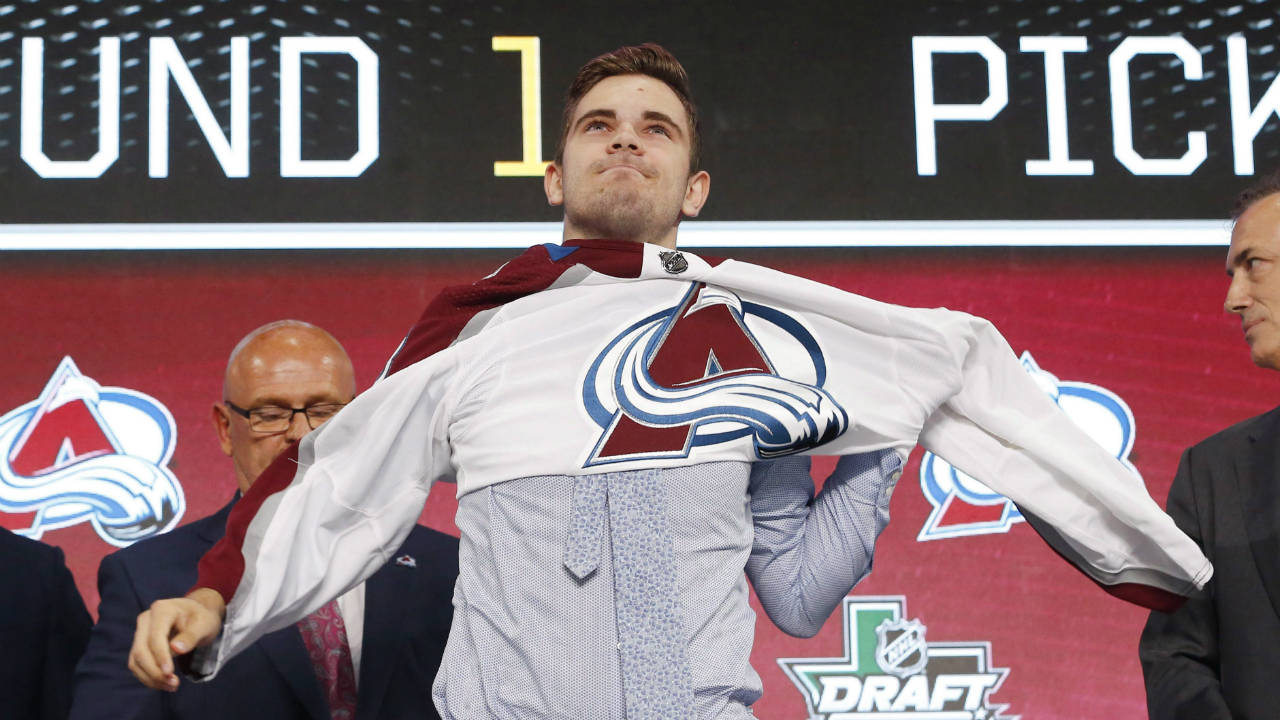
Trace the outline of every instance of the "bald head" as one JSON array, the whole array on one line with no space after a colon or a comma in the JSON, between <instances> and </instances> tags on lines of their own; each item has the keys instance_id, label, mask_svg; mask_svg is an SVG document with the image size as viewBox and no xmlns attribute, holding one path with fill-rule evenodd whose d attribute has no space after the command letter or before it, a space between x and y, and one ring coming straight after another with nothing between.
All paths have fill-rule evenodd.
<instances>
[{"instance_id":1,"label":"bald head","mask_svg":"<svg viewBox=\"0 0 1280 720\"><path fill-rule=\"evenodd\" d=\"M235 401L235 397L262 381L270 380L269 375L294 370L332 373L348 400L355 395L354 370L346 351L330 333L305 321L287 319L272 322L256 328L241 339L230 354L224 378L223 398Z\"/></svg>"},{"instance_id":2,"label":"bald head","mask_svg":"<svg viewBox=\"0 0 1280 720\"><path fill-rule=\"evenodd\" d=\"M214 419L223 450L234 462L239 488L244 493L273 459L290 443L298 440L310 430L305 413L294 413L287 430L271 433L258 432L249 427L248 421L231 406L249 412L269 405L292 410L327 404L345 404L353 399L356 390L353 366L345 350L328 332L311 324L295 320L282 320L254 329L236 345L229 358L224 378L223 402L214 404Z\"/></svg>"}]
</instances>

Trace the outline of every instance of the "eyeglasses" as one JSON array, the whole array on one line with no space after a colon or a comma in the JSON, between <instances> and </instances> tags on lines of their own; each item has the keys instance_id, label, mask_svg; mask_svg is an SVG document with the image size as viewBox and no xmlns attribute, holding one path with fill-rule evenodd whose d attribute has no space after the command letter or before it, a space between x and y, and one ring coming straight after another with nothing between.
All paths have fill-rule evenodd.
<instances>
[{"instance_id":1,"label":"eyeglasses","mask_svg":"<svg viewBox=\"0 0 1280 720\"><path fill-rule=\"evenodd\" d=\"M291 425L294 415L300 413L305 416L309 428L314 429L337 414L348 403L321 403L301 408L294 408L272 405L267 405L251 409L244 409L227 400L223 402L229 409L247 419L251 430L260 433L276 433L286 431Z\"/></svg>"}]
</instances>

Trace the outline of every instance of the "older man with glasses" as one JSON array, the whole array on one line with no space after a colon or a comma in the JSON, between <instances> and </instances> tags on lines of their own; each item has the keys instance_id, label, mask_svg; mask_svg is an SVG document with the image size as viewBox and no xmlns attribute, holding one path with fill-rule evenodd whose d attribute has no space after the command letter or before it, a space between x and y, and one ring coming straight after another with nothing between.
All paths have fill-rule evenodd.
<instances>
[{"instance_id":1,"label":"older man with glasses","mask_svg":"<svg viewBox=\"0 0 1280 720\"><path fill-rule=\"evenodd\" d=\"M359 718L436 718L429 691L441 658L452 617L451 595L457 572L458 540L417 525L389 563L366 581L297 624L267 635L209 684L188 684L174 694L144 688L125 669L136 616L157 599L182 593L195 584L197 561L222 535L234 498L223 510L159 537L147 539L105 558L99 570L100 617L77 672L71 717L79 719L255 718L329 720ZM240 497L277 455L339 412L356 394L354 371L345 350L328 332L304 322L285 320L259 327L240 341L229 357L221 402L213 403L212 417L221 447L233 462Z\"/></svg>"}]
</instances>

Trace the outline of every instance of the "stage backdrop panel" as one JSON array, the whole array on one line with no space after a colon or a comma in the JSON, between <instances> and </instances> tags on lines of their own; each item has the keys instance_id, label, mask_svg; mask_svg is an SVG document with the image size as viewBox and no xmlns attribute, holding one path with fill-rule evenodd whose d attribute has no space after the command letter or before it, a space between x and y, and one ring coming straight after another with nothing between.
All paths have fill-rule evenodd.
<instances>
[{"instance_id":1,"label":"stage backdrop panel","mask_svg":"<svg viewBox=\"0 0 1280 720\"><path fill-rule=\"evenodd\" d=\"M170 481L181 490L180 524L216 511L235 491L230 463L219 450L210 419L228 352L241 335L259 324L289 316L330 329L350 350L362 388L371 383L427 301L443 286L484 276L509 256L506 252L405 251L280 253L15 253L0 262L0 332L6 351L0 358L0 435L6 472L47 461L65 475L56 493L93 491L96 443L127 445L141 457L157 457L148 477L158 486ZM1135 644L1146 613L1105 594L1054 555L1007 504L916 450L893 498L891 524L879 542L874 571L813 640L789 638L759 614L753 664L766 683L757 714L771 718L830 717L809 704L826 701L826 707L889 713L893 698L906 710L932 697L1032 719L1140 718L1145 714ZM1162 503L1183 447L1275 404L1277 379L1251 365L1236 321L1221 312L1225 286L1220 249L1052 250L1035 249L758 251L732 253L872 297L915 306L946 306L991 318L1063 407L1138 471ZM47 521L33 533L64 549L88 606L96 609L95 568L121 542L101 528L141 527L94 515L90 506L61 505L64 528ZM15 423L29 421L42 399L61 389L97 411L86 416L43 414L40 448L14 456ZM453 485L434 489L422 522L452 532ZM0 513L4 525L30 531L35 511ZM902 650L892 659L877 659L877 642ZM172 417L170 445L164 448L163 415ZM814 464L819 478L833 466L825 459ZM912 676L921 652L928 663ZM848 670L860 660L863 676Z\"/></svg>"},{"instance_id":2,"label":"stage backdrop panel","mask_svg":"<svg viewBox=\"0 0 1280 720\"><path fill-rule=\"evenodd\" d=\"M1227 207L1243 184L1280 162L1275 3L825 1L660 3L623 8L605 3L382 0L0 2L0 336L0 523L64 548L86 602L96 607L95 570L104 553L219 509L235 491L231 468L216 444L210 416L229 349L252 327L288 316L325 326L348 347L365 388L440 287L486 275L523 245L559 240L559 210L546 205L540 177L559 140L561 92L583 60L620 45L656 40L687 65L702 112L703 164L714 176L710 205L680 232L686 247L754 247L734 254L890 302L966 310L993 319L1045 391L1104 446L1130 464L1162 502L1183 447L1276 403L1276 377L1251 366L1237 323L1222 312ZM897 489L874 571L812 640L786 637L760 616L753 662L767 689L756 714L768 718L885 717L950 709L967 716L1063 720L1145 717L1135 645L1145 612L1112 599L1055 557L1003 498L917 450ZM422 522L453 532L453 487L436 488Z\"/></svg>"}]
</instances>

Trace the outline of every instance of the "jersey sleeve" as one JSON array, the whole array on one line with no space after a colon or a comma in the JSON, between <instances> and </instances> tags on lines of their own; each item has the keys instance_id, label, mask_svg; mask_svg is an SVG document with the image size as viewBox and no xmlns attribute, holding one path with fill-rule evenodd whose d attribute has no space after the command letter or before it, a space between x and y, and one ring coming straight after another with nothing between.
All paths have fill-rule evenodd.
<instances>
[{"instance_id":1,"label":"jersey sleeve","mask_svg":"<svg viewBox=\"0 0 1280 720\"><path fill-rule=\"evenodd\" d=\"M846 454L893 446L903 458L916 442L1014 502L1032 526L1054 550L1109 593L1152 609L1173 610L1212 576L1212 566L1194 542L1180 531L1149 495L1140 477L1080 429L1023 369L1009 345L989 321L962 312L894 306L757 266L729 261L704 275L706 281L741 291L755 301L787 309L812 326L826 352L827 370L821 389L842 406L850 409L853 428L812 451L816 454Z\"/></svg>"},{"instance_id":2,"label":"jersey sleeve","mask_svg":"<svg viewBox=\"0 0 1280 720\"><path fill-rule=\"evenodd\" d=\"M1199 548L1152 499L1140 477L1095 442L1048 397L1022 368L1006 341L988 321L962 313L951 313L942 321L954 347L962 381L958 390L930 415L920 435L920 444L1014 502L1035 530L1061 556L1111 594L1149 608L1171 611L1210 579L1213 568Z\"/></svg>"}]
</instances>

